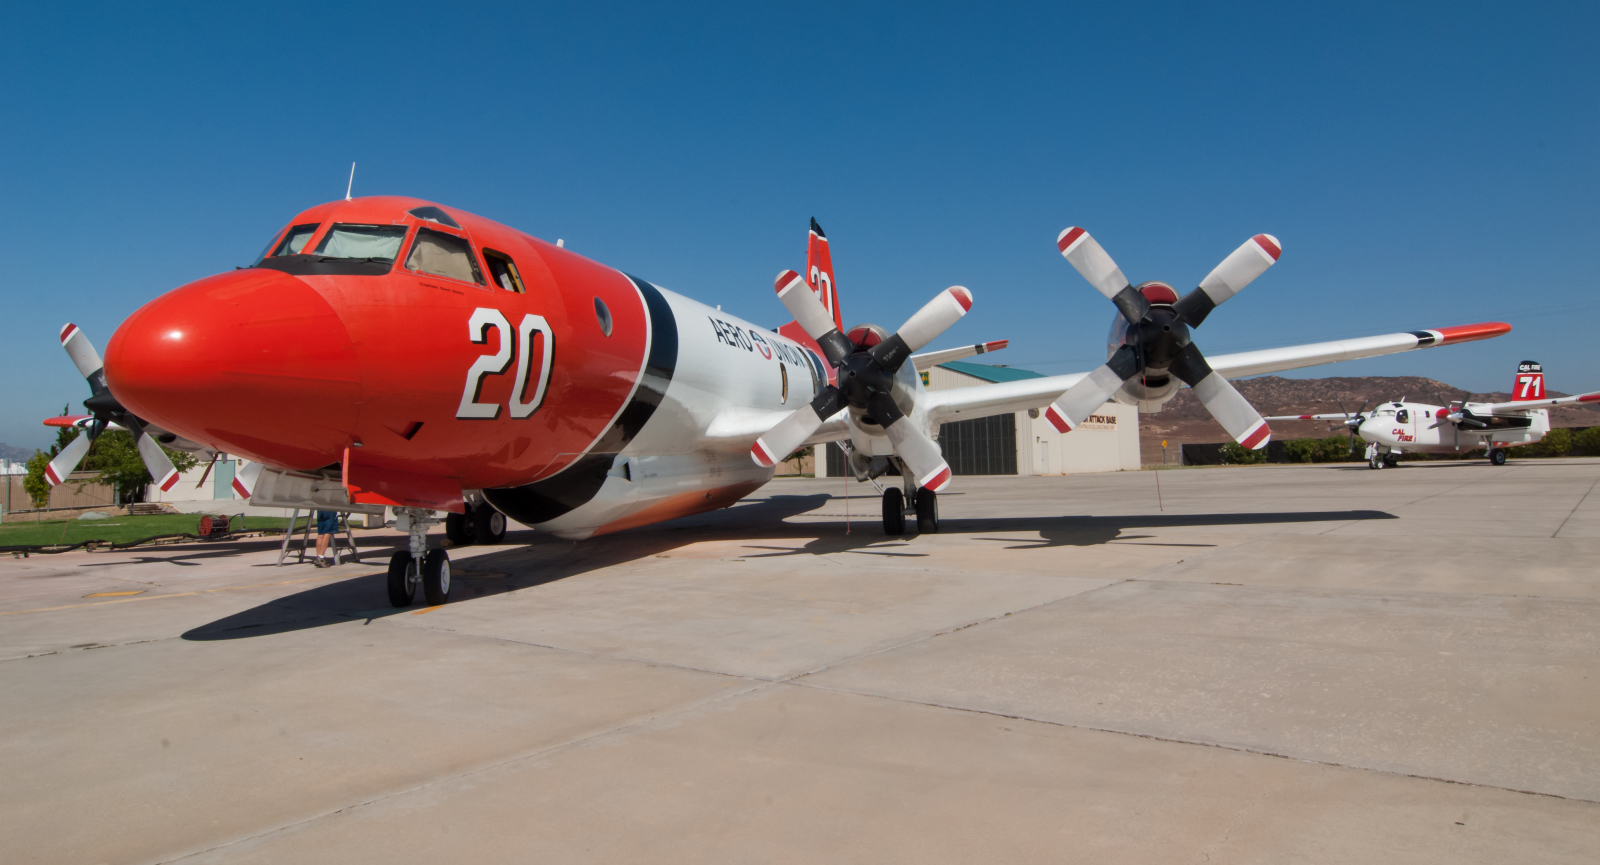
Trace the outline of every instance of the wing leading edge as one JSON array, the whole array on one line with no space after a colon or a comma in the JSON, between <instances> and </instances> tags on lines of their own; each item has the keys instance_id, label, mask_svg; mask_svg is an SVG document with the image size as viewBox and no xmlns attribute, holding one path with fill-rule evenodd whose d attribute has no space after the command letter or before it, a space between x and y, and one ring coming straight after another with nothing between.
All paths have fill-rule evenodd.
<instances>
[{"instance_id":1,"label":"wing leading edge","mask_svg":"<svg viewBox=\"0 0 1600 865\"><path fill-rule=\"evenodd\" d=\"M1511 325L1499 322L1482 323L1334 341L1208 357L1211 368L1225 378L1231 379L1453 344L1493 338L1512 331ZM927 393L932 420L939 423L1043 407L1053 401L1087 374L1075 373L1065 375L967 387Z\"/></svg>"}]
</instances>

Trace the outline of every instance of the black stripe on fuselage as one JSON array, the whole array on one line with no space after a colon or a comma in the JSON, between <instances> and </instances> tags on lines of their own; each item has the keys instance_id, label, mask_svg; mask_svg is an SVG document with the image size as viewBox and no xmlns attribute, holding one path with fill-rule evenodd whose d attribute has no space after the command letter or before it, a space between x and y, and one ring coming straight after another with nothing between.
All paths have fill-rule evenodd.
<instances>
[{"instance_id":1,"label":"black stripe on fuselage","mask_svg":"<svg viewBox=\"0 0 1600 865\"><path fill-rule=\"evenodd\" d=\"M514 488L484 490L485 497L501 512L526 525L534 525L555 519L591 501L601 488L619 453L637 436L662 402L675 373L679 350L679 334L674 314L659 290L646 281L629 276L644 298L650 321L651 340L644 370L632 398L611 426L585 455L551 478Z\"/></svg>"},{"instance_id":2,"label":"black stripe on fuselage","mask_svg":"<svg viewBox=\"0 0 1600 865\"><path fill-rule=\"evenodd\" d=\"M1418 338L1418 343L1419 347L1433 344L1436 340L1436 336L1426 331L1413 331L1408 333Z\"/></svg>"}]
</instances>

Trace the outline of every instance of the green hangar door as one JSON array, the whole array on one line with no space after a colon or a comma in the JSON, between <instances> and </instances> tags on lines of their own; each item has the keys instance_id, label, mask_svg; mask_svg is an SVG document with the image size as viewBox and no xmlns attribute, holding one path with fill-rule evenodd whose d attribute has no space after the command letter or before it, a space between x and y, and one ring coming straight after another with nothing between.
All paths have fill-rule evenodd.
<instances>
[{"instance_id":1,"label":"green hangar door","mask_svg":"<svg viewBox=\"0 0 1600 865\"><path fill-rule=\"evenodd\" d=\"M946 461L955 475L1017 475L1016 423L1014 413L941 424L939 432L939 443Z\"/></svg>"}]
</instances>

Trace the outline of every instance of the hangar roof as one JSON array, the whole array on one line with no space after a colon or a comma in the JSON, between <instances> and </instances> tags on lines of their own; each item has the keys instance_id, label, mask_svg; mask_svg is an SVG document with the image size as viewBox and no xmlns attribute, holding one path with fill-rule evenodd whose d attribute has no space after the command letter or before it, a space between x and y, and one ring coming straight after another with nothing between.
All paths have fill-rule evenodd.
<instances>
[{"instance_id":1,"label":"hangar roof","mask_svg":"<svg viewBox=\"0 0 1600 865\"><path fill-rule=\"evenodd\" d=\"M951 361L938 365L942 368L974 377L993 383L1006 382L1043 377L1043 374L1028 370L1013 367L978 364L960 361Z\"/></svg>"}]
</instances>

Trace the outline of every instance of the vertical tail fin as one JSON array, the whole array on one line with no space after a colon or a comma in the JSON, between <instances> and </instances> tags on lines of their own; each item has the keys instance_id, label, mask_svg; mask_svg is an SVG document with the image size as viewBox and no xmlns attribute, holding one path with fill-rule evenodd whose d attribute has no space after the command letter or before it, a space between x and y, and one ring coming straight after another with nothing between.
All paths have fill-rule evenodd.
<instances>
[{"instance_id":1,"label":"vertical tail fin","mask_svg":"<svg viewBox=\"0 0 1600 865\"><path fill-rule=\"evenodd\" d=\"M1541 363L1526 360L1519 363L1516 377L1512 390L1512 401L1541 400L1545 398L1544 378Z\"/></svg>"},{"instance_id":2,"label":"vertical tail fin","mask_svg":"<svg viewBox=\"0 0 1600 865\"><path fill-rule=\"evenodd\" d=\"M807 254L806 283L816 293L831 316L839 333L844 331L828 241L820 225L812 217L810 225ZM780 334L816 352L818 357L826 357L817 344L798 323L791 321L777 329ZM836 383L835 369L824 361L823 366L830 384Z\"/></svg>"},{"instance_id":3,"label":"vertical tail fin","mask_svg":"<svg viewBox=\"0 0 1600 865\"><path fill-rule=\"evenodd\" d=\"M844 332L828 242L823 230L813 216L810 222L810 230L808 242L806 279L813 292L818 293L825 307L833 317L838 331Z\"/></svg>"}]
</instances>

